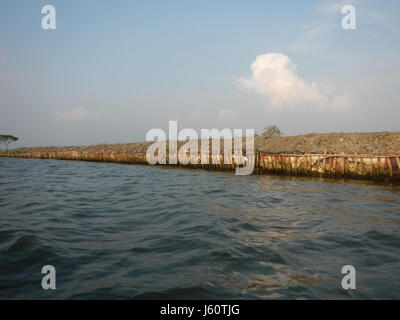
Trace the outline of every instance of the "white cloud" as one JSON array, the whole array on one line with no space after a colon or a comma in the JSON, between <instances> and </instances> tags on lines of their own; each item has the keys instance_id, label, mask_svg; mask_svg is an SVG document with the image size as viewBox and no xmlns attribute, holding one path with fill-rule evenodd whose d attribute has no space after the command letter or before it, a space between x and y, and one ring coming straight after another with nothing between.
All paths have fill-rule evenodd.
<instances>
[{"instance_id":1,"label":"white cloud","mask_svg":"<svg viewBox=\"0 0 400 320\"><path fill-rule=\"evenodd\" d=\"M104 114L104 112L103 111L84 108L76 107L78 108L74 108L65 110L59 110L55 111L53 115L56 120L69 121L79 121L93 119L101 118Z\"/></svg>"},{"instance_id":2,"label":"white cloud","mask_svg":"<svg viewBox=\"0 0 400 320\"><path fill-rule=\"evenodd\" d=\"M251 64L252 76L245 78L239 78L238 83L240 87L264 97L268 100L268 109L305 108L324 109L337 107L340 105L347 108L352 107L351 99L345 95L341 95L337 97L329 97L319 89L327 84L318 85L316 82L310 83L296 75L297 64L296 66L289 57L281 53L269 53L257 56L256 60Z\"/></svg>"}]
</instances>

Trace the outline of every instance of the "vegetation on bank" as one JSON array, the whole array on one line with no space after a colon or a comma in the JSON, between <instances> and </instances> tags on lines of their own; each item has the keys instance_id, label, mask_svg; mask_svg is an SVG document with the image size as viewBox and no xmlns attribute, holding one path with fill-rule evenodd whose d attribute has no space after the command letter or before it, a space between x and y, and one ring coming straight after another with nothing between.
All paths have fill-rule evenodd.
<instances>
[{"instance_id":1,"label":"vegetation on bank","mask_svg":"<svg viewBox=\"0 0 400 320\"><path fill-rule=\"evenodd\" d=\"M298 153L341 154L364 155L400 155L400 132L375 132L373 133L314 133L294 136L272 135L261 135L255 137L255 151L267 153ZM69 151L102 153L100 152L110 152L131 154L138 153L144 153L153 142L144 142L140 143L108 144L102 144L87 146L66 146L60 147L52 146L29 148L21 148L10 150L12 152L26 153L27 152L62 152ZM179 141L177 145L182 146L186 141Z\"/></svg>"}]
</instances>

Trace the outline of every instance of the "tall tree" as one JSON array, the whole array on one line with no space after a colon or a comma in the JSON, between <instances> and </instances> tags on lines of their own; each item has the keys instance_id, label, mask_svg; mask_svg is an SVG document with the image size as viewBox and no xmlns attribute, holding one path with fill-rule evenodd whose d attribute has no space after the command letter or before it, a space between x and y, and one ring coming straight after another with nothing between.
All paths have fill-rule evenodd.
<instances>
[{"instance_id":1,"label":"tall tree","mask_svg":"<svg viewBox=\"0 0 400 320\"><path fill-rule=\"evenodd\" d=\"M8 150L8 146L9 144L18 140L18 138L11 135L0 135L0 143L2 143L6 146L7 152Z\"/></svg>"},{"instance_id":2,"label":"tall tree","mask_svg":"<svg viewBox=\"0 0 400 320\"><path fill-rule=\"evenodd\" d=\"M268 137L281 136L283 135L283 133L279 128L279 127L275 125L270 125L272 126L265 127L261 135L264 137Z\"/></svg>"}]
</instances>

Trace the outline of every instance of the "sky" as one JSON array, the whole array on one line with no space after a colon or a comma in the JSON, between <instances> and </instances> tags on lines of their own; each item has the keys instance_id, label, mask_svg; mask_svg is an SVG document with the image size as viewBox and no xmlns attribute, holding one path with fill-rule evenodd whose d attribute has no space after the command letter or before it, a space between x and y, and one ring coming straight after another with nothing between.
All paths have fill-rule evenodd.
<instances>
[{"instance_id":1,"label":"sky","mask_svg":"<svg viewBox=\"0 0 400 320\"><path fill-rule=\"evenodd\" d=\"M255 129L259 133L265 126L276 124L287 135L322 132L400 131L400 2L368 0L324 1L242 1L236 0L204 1L170 1L94 0L72 1L49 0L43 1L1 0L0 5L0 134L11 134L19 138L13 147L49 145L80 145L144 141L148 130L155 128L167 130L169 120L177 120L179 129L192 128L200 132L201 128ZM46 5L53 5L56 11L56 30L42 29L42 8ZM346 30L342 28L343 5L352 5L356 11L356 30Z\"/></svg>"}]
</instances>

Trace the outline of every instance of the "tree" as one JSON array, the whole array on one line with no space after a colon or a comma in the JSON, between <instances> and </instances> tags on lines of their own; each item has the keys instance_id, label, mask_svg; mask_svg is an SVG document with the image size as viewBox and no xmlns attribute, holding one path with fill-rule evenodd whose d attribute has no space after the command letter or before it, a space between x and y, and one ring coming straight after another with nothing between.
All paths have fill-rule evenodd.
<instances>
[{"instance_id":1,"label":"tree","mask_svg":"<svg viewBox=\"0 0 400 320\"><path fill-rule=\"evenodd\" d=\"M266 127L265 127L261 135L261 136L266 137L282 136L283 134L283 133L279 128L278 126L274 125Z\"/></svg>"},{"instance_id":2,"label":"tree","mask_svg":"<svg viewBox=\"0 0 400 320\"><path fill-rule=\"evenodd\" d=\"M8 146L9 144L18 140L18 138L11 135L0 135L0 143L2 143L6 146L7 152L8 150Z\"/></svg>"}]
</instances>

